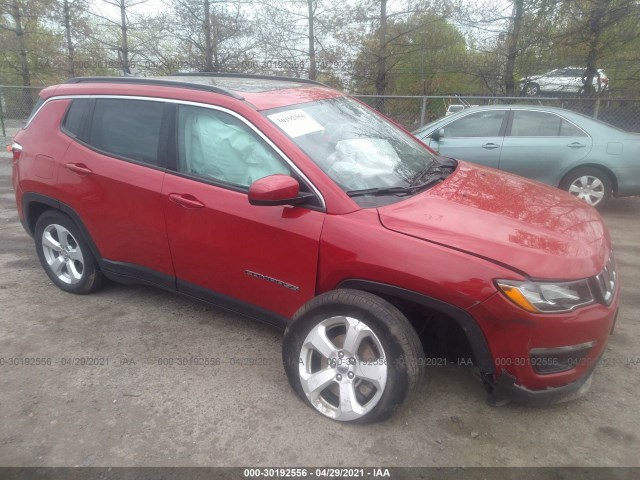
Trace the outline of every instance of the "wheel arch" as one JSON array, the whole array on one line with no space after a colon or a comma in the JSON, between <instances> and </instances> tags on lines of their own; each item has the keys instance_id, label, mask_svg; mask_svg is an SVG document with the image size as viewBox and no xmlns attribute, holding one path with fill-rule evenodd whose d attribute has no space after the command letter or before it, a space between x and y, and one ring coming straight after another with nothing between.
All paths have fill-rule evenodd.
<instances>
[{"instance_id":1,"label":"wheel arch","mask_svg":"<svg viewBox=\"0 0 640 480\"><path fill-rule=\"evenodd\" d=\"M612 170L603 164L590 162L571 167L570 169L563 174L560 180L556 186L560 189L562 185L572 173L579 169L586 168L593 168L601 171L607 175L612 184L613 193L614 197L618 195L618 181L616 176Z\"/></svg>"},{"instance_id":2,"label":"wheel arch","mask_svg":"<svg viewBox=\"0 0 640 480\"><path fill-rule=\"evenodd\" d=\"M28 233L33 237L37 220L46 210L57 210L67 215L77 226L84 240L89 247L92 253L100 265L102 258L99 251L87 229L77 212L67 205L53 198L40 194L31 192L23 193L22 201L24 216L24 224Z\"/></svg>"},{"instance_id":3,"label":"wheel arch","mask_svg":"<svg viewBox=\"0 0 640 480\"><path fill-rule=\"evenodd\" d=\"M360 290L375 294L387 299L399 299L420 306L425 307L448 317L454 321L464 334L477 364L482 373L492 374L496 372L493 358L484 334L472 316L463 309L442 301L414 291L391 285L368 280L356 279L345 279L335 288Z\"/></svg>"}]
</instances>

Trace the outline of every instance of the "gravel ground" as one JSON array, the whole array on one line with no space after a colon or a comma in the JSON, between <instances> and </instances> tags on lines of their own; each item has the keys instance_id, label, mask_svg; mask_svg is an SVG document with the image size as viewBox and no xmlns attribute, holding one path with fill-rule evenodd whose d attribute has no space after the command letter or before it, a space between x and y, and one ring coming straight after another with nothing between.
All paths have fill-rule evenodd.
<instances>
[{"instance_id":1,"label":"gravel ground","mask_svg":"<svg viewBox=\"0 0 640 480\"><path fill-rule=\"evenodd\" d=\"M299 400L289 387L280 361L281 333L249 320L157 289L111 284L92 296L75 296L60 291L48 279L38 263L33 244L18 222L10 179L9 159L0 157L0 358L6 359L0 369L0 465L7 466L297 466L640 466L640 292L640 198L614 200L602 214L613 235L622 281L622 306L615 333L610 339L603 364L595 371L591 392L574 402L538 409L510 405L499 409L486 405L483 387L460 367L431 368L416 397L386 423L363 426L344 425L326 420ZM225 360L218 366L161 366L158 359L193 356ZM51 365L7 365L11 357L51 360ZM101 359L102 365L68 365L66 359L85 358ZM259 365L242 365L237 359L253 358Z\"/></svg>"}]
</instances>

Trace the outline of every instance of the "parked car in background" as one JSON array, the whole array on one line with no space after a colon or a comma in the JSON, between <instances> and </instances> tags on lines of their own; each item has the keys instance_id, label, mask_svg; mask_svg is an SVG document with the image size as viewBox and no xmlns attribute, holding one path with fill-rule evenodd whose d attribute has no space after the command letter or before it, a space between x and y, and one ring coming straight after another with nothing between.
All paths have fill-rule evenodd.
<instances>
[{"instance_id":1,"label":"parked car in background","mask_svg":"<svg viewBox=\"0 0 640 480\"><path fill-rule=\"evenodd\" d=\"M520 80L522 94L526 96L536 96L544 93L565 94L580 94L584 87L583 77L586 69L578 67L568 67L566 68L559 68L543 74L527 77ZM609 80L604 71L600 68L597 76L593 78L592 84L596 92L602 92L607 90L609 85Z\"/></svg>"},{"instance_id":2,"label":"parked car in background","mask_svg":"<svg viewBox=\"0 0 640 480\"><path fill-rule=\"evenodd\" d=\"M285 329L282 351L284 369L295 392L319 414L343 422L370 422L389 418L420 383L427 366L462 360L482 381L494 406L515 401L539 406L584 394L616 320L619 290L610 236L600 216L591 207L555 189L491 169L436 156L424 144L362 104L337 91L310 80L245 75L198 73L160 78L81 78L44 89L27 126L15 136L13 146L13 184L19 218L34 240L40 263L51 281L66 293L87 294L98 289L104 277L121 282L148 284L220 306ZM289 400L284 396L275 400L285 419ZM253 347L249 341L239 355L250 357ZM251 375L238 371L238 382L250 381Z\"/></svg>"},{"instance_id":3,"label":"parked car in background","mask_svg":"<svg viewBox=\"0 0 640 480\"><path fill-rule=\"evenodd\" d=\"M626 132L586 116L568 110L550 107L505 105L477 107L434 121L413 133L441 155L465 160L517 174L563 189L594 206L604 205L612 196L620 197L640 194L640 135Z\"/></svg>"}]
</instances>

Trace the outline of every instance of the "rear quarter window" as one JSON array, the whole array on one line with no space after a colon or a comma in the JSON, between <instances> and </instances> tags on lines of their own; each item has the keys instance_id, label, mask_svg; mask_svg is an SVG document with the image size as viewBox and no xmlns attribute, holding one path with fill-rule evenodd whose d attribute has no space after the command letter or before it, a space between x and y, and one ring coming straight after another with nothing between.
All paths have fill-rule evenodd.
<instances>
[{"instance_id":1,"label":"rear quarter window","mask_svg":"<svg viewBox=\"0 0 640 480\"><path fill-rule=\"evenodd\" d=\"M44 103L45 99L41 97L38 97L38 99L32 109L24 125L28 125L31 121L37 112Z\"/></svg>"},{"instance_id":2,"label":"rear quarter window","mask_svg":"<svg viewBox=\"0 0 640 480\"><path fill-rule=\"evenodd\" d=\"M87 133L86 132L88 123L90 116L91 107L93 102L91 99L78 99L72 101L63 121L62 128L64 132L71 136L82 140L86 140Z\"/></svg>"}]
</instances>

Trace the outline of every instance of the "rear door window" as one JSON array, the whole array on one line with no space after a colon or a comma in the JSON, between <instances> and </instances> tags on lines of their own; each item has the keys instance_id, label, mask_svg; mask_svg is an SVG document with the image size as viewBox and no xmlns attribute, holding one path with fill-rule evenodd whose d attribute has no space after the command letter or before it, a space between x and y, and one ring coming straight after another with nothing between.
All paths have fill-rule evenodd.
<instances>
[{"instance_id":1,"label":"rear door window","mask_svg":"<svg viewBox=\"0 0 640 480\"><path fill-rule=\"evenodd\" d=\"M566 120L559 116L549 112L516 110L513 113L513 118L511 132L511 137L546 137L569 136L586 136L582 131Z\"/></svg>"},{"instance_id":2,"label":"rear door window","mask_svg":"<svg viewBox=\"0 0 640 480\"><path fill-rule=\"evenodd\" d=\"M158 151L163 114L165 106L163 102L140 100L118 99L98 99L95 106L88 143L100 151L122 158L153 165L158 165Z\"/></svg>"}]
</instances>

